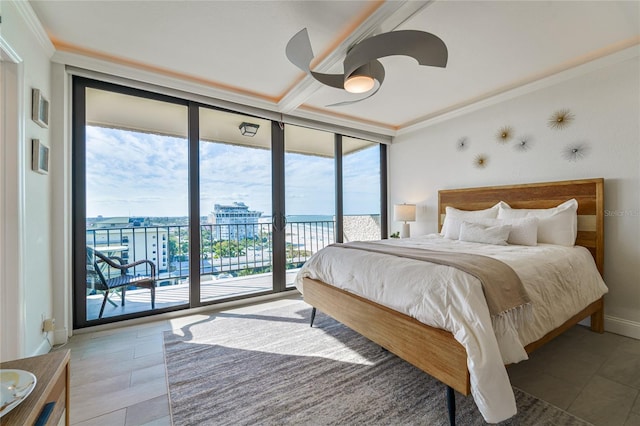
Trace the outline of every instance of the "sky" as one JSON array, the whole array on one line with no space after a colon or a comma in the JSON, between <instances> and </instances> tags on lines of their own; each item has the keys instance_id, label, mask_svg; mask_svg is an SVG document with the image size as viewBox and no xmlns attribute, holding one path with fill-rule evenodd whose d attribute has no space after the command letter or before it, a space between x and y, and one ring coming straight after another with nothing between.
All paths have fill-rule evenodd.
<instances>
[{"instance_id":1,"label":"sky","mask_svg":"<svg viewBox=\"0 0 640 426\"><path fill-rule=\"evenodd\" d=\"M167 217L188 215L188 145L185 139L115 129L87 126L86 161L87 202L86 217L117 217ZM271 216L271 151L218 143L200 142L200 194L201 217L213 211L214 204L229 204L242 201L253 210L261 211L265 216ZM285 156L285 199L287 215L333 215L335 207L334 159L288 153ZM379 151L376 146L343 157L344 214L379 214Z\"/></svg>"}]
</instances>

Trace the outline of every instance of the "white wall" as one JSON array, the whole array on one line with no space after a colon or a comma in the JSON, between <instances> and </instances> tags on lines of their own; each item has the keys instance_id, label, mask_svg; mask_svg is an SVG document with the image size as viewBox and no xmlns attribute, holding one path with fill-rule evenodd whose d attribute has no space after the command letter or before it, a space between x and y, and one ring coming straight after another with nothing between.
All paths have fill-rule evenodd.
<instances>
[{"instance_id":1,"label":"white wall","mask_svg":"<svg viewBox=\"0 0 640 426\"><path fill-rule=\"evenodd\" d=\"M441 189L552 181L598 177L605 178L605 256L605 280L611 292L605 298L606 329L640 339L640 187L640 64L637 47L632 58L617 62L545 88L467 113L396 138L390 148L390 203L412 202L419 205L417 222L412 224L412 236L437 232L437 191ZM495 135L500 127L513 126L516 138L529 135L532 147L525 152L514 149L515 140L507 144L497 144ZM565 130L552 130L546 122L555 110L567 108L575 115L574 121ZM563 150L572 143L583 143L590 148L582 160L571 162L563 158ZM474 158L480 154L487 155L488 165L482 169L474 167ZM462 152L457 149L457 141L462 137L468 137L468 148ZM391 227L398 231L400 225L392 221Z\"/></svg>"},{"instance_id":2,"label":"white wall","mask_svg":"<svg viewBox=\"0 0 640 426\"><path fill-rule=\"evenodd\" d=\"M2 318L15 324L4 327L20 330L20 336L3 334L0 338L3 359L27 356L48 352L50 348L45 336L41 331L42 316L51 317L53 296L51 262L52 255L51 230L51 184L49 176L31 172L31 139L37 138L50 146L50 129L41 128L31 120L31 90L38 87L49 99L51 95L51 67L50 58L54 50L48 40L41 37L32 29L40 25L29 16L30 5L11 1L2 1L2 39L22 60L20 66L22 83L18 90L22 97L18 133L23 137L13 137L3 141L7 150L15 154L14 159L19 162L16 174L17 181L5 181L11 188L2 192L3 203L24 203L5 217L5 229L18 228L19 240L13 248L23 255L17 264L4 264L5 268L14 268L17 272L14 282L2 282L3 290L19 286L18 291L2 292L13 300L3 300L2 305L18 305L19 318ZM51 110L51 116L55 116L58 112ZM2 161L11 161L8 157Z\"/></svg>"}]
</instances>

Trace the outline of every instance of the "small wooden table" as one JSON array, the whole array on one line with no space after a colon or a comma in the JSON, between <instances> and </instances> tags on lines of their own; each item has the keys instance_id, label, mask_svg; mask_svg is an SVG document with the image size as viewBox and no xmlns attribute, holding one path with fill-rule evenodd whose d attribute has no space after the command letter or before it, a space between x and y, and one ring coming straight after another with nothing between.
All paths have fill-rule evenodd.
<instances>
[{"instance_id":1,"label":"small wooden table","mask_svg":"<svg viewBox=\"0 0 640 426\"><path fill-rule=\"evenodd\" d=\"M4 362L0 364L0 369L18 369L28 371L34 374L37 379L36 387L27 398L0 419L0 423L4 425L33 425L48 414L48 418L41 425L58 425L63 414L65 415L65 424L69 426L69 405L70 371L69 365L70 355L69 350L50 352L44 355ZM51 402L54 406L48 406Z\"/></svg>"}]
</instances>

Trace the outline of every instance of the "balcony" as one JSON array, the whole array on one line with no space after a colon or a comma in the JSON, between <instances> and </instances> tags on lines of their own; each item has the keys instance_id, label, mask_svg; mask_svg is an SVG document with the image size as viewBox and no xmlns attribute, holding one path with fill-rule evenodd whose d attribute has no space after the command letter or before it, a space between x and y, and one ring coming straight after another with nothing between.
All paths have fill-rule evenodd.
<instances>
[{"instance_id":1,"label":"balcony","mask_svg":"<svg viewBox=\"0 0 640 426\"><path fill-rule=\"evenodd\" d=\"M270 223L228 225L204 224L200 226L200 242L199 264L201 301L214 301L272 291L272 231ZM86 233L87 245L110 256L118 256L129 262L145 259L153 261L157 269L156 309L189 304L189 234L187 225L156 225L99 229L87 228ZM288 287L292 286L298 270L312 254L334 242L335 224L333 220L289 222L286 227L286 283ZM111 294L103 318L150 310L150 291L133 287L126 290L125 307L120 306L120 294ZM379 216L345 216L345 239L379 239ZM88 287L86 297L87 319L97 319L103 295ZM150 274L149 267L143 264L130 269L128 273L145 276ZM119 273L108 268L102 271L107 278ZM162 241L162 248L158 247L157 241Z\"/></svg>"}]
</instances>

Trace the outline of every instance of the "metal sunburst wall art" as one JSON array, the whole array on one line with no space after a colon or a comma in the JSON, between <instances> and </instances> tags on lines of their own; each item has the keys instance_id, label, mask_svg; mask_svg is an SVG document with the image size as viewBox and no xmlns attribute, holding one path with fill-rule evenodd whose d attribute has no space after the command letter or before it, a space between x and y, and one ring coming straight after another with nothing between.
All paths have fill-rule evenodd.
<instances>
[{"instance_id":1,"label":"metal sunburst wall art","mask_svg":"<svg viewBox=\"0 0 640 426\"><path fill-rule=\"evenodd\" d=\"M581 160L586 157L589 151L589 146L585 143L575 143L565 147L562 154L564 159L568 161L575 162Z\"/></svg>"},{"instance_id":2,"label":"metal sunburst wall art","mask_svg":"<svg viewBox=\"0 0 640 426\"><path fill-rule=\"evenodd\" d=\"M488 158L485 154L480 154L475 157L474 162L475 167L480 169L485 168L488 162Z\"/></svg>"},{"instance_id":3,"label":"metal sunburst wall art","mask_svg":"<svg viewBox=\"0 0 640 426\"><path fill-rule=\"evenodd\" d=\"M457 142L457 149L460 151L466 150L468 147L468 138L466 137L461 137Z\"/></svg>"},{"instance_id":4,"label":"metal sunburst wall art","mask_svg":"<svg viewBox=\"0 0 640 426\"><path fill-rule=\"evenodd\" d=\"M574 120L575 116L571 113L569 109L562 109L553 113L553 115L549 118L548 122L548 126L552 129L557 130L561 130L565 128Z\"/></svg>"},{"instance_id":5,"label":"metal sunburst wall art","mask_svg":"<svg viewBox=\"0 0 640 426\"><path fill-rule=\"evenodd\" d=\"M522 152L527 151L532 147L531 137L527 136L523 136L518 139L516 145L515 143L514 148L518 151Z\"/></svg>"},{"instance_id":6,"label":"metal sunburst wall art","mask_svg":"<svg viewBox=\"0 0 640 426\"><path fill-rule=\"evenodd\" d=\"M513 128L510 126L502 126L504 127L500 128L496 134L497 141L500 143L507 143L513 136Z\"/></svg>"}]
</instances>

